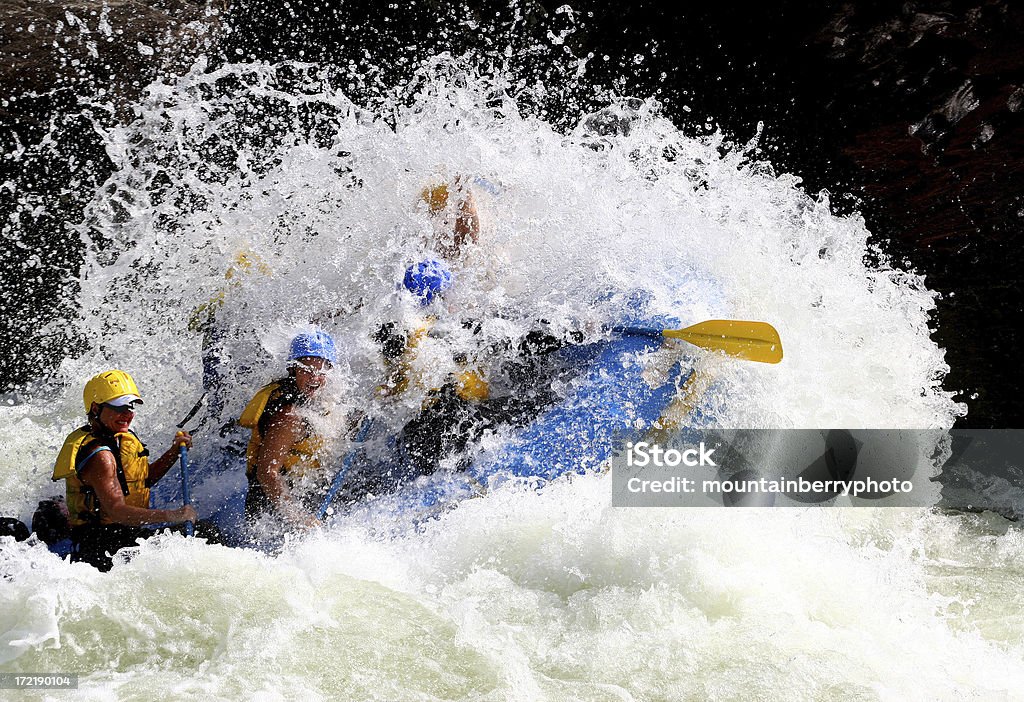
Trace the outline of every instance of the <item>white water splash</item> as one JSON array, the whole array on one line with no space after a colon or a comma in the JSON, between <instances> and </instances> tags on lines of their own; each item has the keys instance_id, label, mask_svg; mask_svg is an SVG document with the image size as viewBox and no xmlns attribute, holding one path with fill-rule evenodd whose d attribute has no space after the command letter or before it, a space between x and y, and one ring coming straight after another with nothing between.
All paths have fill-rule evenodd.
<instances>
[{"instance_id":1,"label":"white water splash","mask_svg":"<svg viewBox=\"0 0 1024 702\"><path fill-rule=\"evenodd\" d=\"M262 383L277 376L288 337L317 318L342 342L345 359L332 394L340 416L365 404L382 372L369 332L402 307L395 288L405 264L422 257L432 227L416 196L432 177L459 174L475 180L482 222L481 245L462 268L452 304L481 316L519 310L523 321L541 317L565 326L612 321L615 304L596 302L606 290L644 291L654 311L697 322L703 310L675 306L679 277L694 272L717 280L734 317L769 321L781 331L787 358L779 365L725 364L720 373L719 420L728 427L948 427L962 410L940 386L947 367L927 328L934 297L915 274L871 263L863 220L830 214L828 200L803 194L797 181L721 141L685 138L650 102L623 101L610 108L629 129L599 129L610 113L586 117L568 134L520 111L503 80L442 57L424 68L417 80L371 110L345 98L345 77L329 69L309 65L198 67L175 83L153 85L133 122L106 131L107 149L119 169L98 193L79 232L89 246L76 325L90 350L61 364L48 399L4 411L0 501L22 517L55 487L47 483L50 462L65 434L81 421L80 387L89 376L112 365L131 371L148 400L136 428L158 447L201 391L201 333L188 329L192 311L224 291L218 319L227 331L225 417L234 416ZM385 533L353 518L270 557L170 536L149 542L108 575L61 562L39 546L3 544L0 643L4 671L81 670L84 698L211 697L490 699L925 698L1012 694L1022 682L1021 596L1001 583L1023 560L1020 536L965 519L900 510L612 510L607 476L588 476L532 493L508 488L463 505L420 530ZM225 272L244 249L269 267L225 280Z\"/></svg>"}]
</instances>

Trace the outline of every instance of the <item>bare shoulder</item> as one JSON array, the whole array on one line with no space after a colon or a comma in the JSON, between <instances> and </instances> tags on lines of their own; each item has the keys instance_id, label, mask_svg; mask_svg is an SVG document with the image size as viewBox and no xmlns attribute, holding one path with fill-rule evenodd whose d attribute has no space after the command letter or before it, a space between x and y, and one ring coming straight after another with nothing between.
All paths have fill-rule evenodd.
<instances>
[{"instance_id":1,"label":"bare shoulder","mask_svg":"<svg viewBox=\"0 0 1024 702\"><path fill-rule=\"evenodd\" d=\"M114 455L111 450L100 450L89 458L79 472L79 478L87 484L94 486L99 482L105 482L115 476L116 472L116 463Z\"/></svg>"},{"instance_id":2,"label":"bare shoulder","mask_svg":"<svg viewBox=\"0 0 1024 702\"><path fill-rule=\"evenodd\" d=\"M268 433L274 431L291 431L302 427L302 419L296 409L295 405L288 404L280 407L268 421L267 428Z\"/></svg>"}]
</instances>

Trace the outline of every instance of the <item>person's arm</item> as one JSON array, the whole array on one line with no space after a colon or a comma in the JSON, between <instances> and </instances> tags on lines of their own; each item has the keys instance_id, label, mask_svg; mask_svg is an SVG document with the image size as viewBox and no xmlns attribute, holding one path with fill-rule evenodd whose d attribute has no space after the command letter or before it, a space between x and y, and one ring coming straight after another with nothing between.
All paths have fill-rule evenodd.
<instances>
[{"instance_id":1,"label":"person's arm","mask_svg":"<svg viewBox=\"0 0 1024 702\"><path fill-rule=\"evenodd\" d=\"M196 510L190 505L175 510L157 510L131 506L125 503L121 486L117 479L115 458L111 451L105 450L97 453L89 459L79 473L80 479L94 490L104 514L117 524L129 526L140 526L163 523L177 523L197 520Z\"/></svg>"},{"instance_id":2,"label":"person's arm","mask_svg":"<svg viewBox=\"0 0 1024 702\"><path fill-rule=\"evenodd\" d=\"M301 524L316 524L314 517L305 513L291 500L281 473L286 457L293 446L302 440L305 430L302 420L290 408L283 410L269 422L260 444L260 449L257 457L256 476L266 495L282 515L291 521Z\"/></svg>"},{"instance_id":3,"label":"person's arm","mask_svg":"<svg viewBox=\"0 0 1024 702\"><path fill-rule=\"evenodd\" d=\"M155 461L150 464L149 469L149 476L147 480L147 485L153 485L163 477L169 470L173 466L179 455L179 447L183 445L190 449L192 445L192 439L189 433L181 431L176 434L171 447Z\"/></svg>"}]
</instances>

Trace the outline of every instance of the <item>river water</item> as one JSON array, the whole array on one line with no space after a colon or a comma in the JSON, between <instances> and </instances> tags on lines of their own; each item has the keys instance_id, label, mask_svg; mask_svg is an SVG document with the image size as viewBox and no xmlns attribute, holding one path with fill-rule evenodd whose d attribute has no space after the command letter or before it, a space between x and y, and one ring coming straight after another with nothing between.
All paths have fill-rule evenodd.
<instances>
[{"instance_id":1,"label":"river water","mask_svg":"<svg viewBox=\"0 0 1024 702\"><path fill-rule=\"evenodd\" d=\"M963 410L940 385L947 368L927 329L935 298L922 279L871 249L862 219L832 215L827 197L806 195L795 176L776 174L752 146L685 137L651 102L619 100L564 131L519 105L516 85L445 57L426 64L416 80L367 108L348 101L343 73L305 64L197 67L177 81L152 85L130 123L99 127L117 171L99 191L76 230L88 252L77 284L81 314L69 324L87 352L66 357L24 404L0 409L0 505L27 521L37 500L61 492L48 476L62 438L82 421L81 385L108 366L131 371L147 400L134 428L157 450L169 443L175 424L202 393L202 332L188 322L213 297L224 351L222 407L196 435L197 501L207 514L240 480L214 473L217 423L236 415L259 386L279 375L288 339L315 319L339 339L343 357L326 392L340 456L347 412L368 406L381 369L370 333L381 320L407 312L396 286L404 266L421 255L434 227L416 197L424 184L458 176L474 190L481 218L480 246L459 264L451 306L502 319L513 337L535 318L597 334L639 290L652 312L696 322L723 305L737 318L769 321L780 331L787 356L780 365L720 362L711 406L721 427L949 428ZM76 672L81 677L76 699L471 699L475 700L884 699L1020 699L1024 683L1024 535L1001 517L898 508L628 509L611 507L611 476L592 473L537 489L509 483L423 523L353 514L287 543L278 555L217 546L171 534L152 539L107 574L59 560L39 544L0 541L0 672ZM680 305L679 281L690 275L714 281L721 297ZM225 278L241 251L255 264ZM19 700L70 694L20 692ZM178 499L172 484L159 497Z\"/></svg>"}]
</instances>

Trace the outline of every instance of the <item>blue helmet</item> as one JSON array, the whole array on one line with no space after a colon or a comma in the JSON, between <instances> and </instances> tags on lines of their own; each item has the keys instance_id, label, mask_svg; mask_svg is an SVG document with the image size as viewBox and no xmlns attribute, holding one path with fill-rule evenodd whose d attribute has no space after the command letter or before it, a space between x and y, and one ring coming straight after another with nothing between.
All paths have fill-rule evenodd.
<instances>
[{"instance_id":1,"label":"blue helmet","mask_svg":"<svg viewBox=\"0 0 1024 702\"><path fill-rule=\"evenodd\" d=\"M431 258L412 265L406 270L403 281L404 286L407 290L420 299L420 304L424 306L429 305L435 298L451 288L454 276L443 262Z\"/></svg>"},{"instance_id":2,"label":"blue helmet","mask_svg":"<svg viewBox=\"0 0 1024 702\"><path fill-rule=\"evenodd\" d=\"M306 357L315 357L325 359L333 365L337 362L337 357L335 343L332 337L326 332L316 328L314 331L297 335L291 342L288 360L293 361Z\"/></svg>"}]
</instances>

